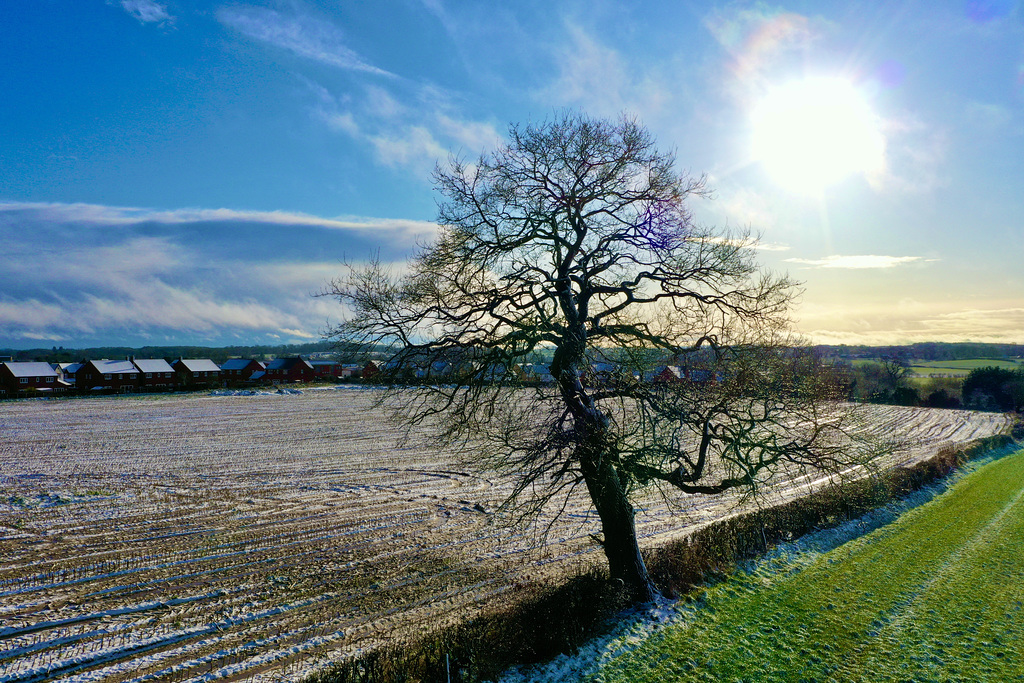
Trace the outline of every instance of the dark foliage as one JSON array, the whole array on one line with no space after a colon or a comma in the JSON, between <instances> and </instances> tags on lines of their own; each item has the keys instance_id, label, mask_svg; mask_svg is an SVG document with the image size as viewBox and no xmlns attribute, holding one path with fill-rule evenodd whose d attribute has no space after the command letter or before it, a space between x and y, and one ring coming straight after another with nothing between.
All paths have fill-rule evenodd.
<instances>
[{"instance_id":1,"label":"dark foliage","mask_svg":"<svg viewBox=\"0 0 1024 683\"><path fill-rule=\"evenodd\" d=\"M985 367L972 370L964 381L962 392L966 406L985 410L1018 411L1024 408L1024 369L1011 370L995 367Z\"/></svg>"}]
</instances>

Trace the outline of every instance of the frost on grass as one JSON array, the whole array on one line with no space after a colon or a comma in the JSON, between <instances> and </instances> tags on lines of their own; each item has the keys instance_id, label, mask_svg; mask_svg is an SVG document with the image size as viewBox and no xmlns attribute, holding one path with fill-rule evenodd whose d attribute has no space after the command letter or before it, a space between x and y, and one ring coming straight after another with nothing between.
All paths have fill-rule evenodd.
<instances>
[{"instance_id":1,"label":"frost on grass","mask_svg":"<svg viewBox=\"0 0 1024 683\"><path fill-rule=\"evenodd\" d=\"M550 510L539 527L502 528L492 524L496 504L509 490L511 482L470 468L426 447L416 433L404 440L373 406L374 389L354 386L293 394L183 395L0 403L0 649L0 680L30 680L61 668L79 680L123 680L127 675L202 680L218 674L247 680L293 679L333 660L454 620L531 579L548 579L600 560L600 550L591 539L597 524L583 500L573 500L538 548L539 530L554 519ZM923 435L921 451L895 455L894 463L930 453L940 441L967 441L1002 427L992 415L906 409L878 409L879 429L910 423ZM664 543L731 510L737 501L695 497L680 510L653 494L643 505L637 525L646 546ZM659 623L677 618L678 606L659 605L654 614L636 615L634 631L621 631L620 651ZM774 494L780 498L804 491L808 482L782 482Z\"/></svg>"},{"instance_id":2,"label":"frost on grass","mask_svg":"<svg viewBox=\"0 0 1024 683\"><path fill-rule=\"evenodd\" d=\"M1007 446L972 461L937 483L917 490L855 519L845 521L835 526L810 533L791 541L780 543L758 558L743 562L738 566L736 577L720 589L731 593L759 590L808 567L815 565L823 555L853 540L891 523L908 511L930 502L968 474L995 460L1015 452L1016 446ZM663 599L654 605L628 610L617 617L616 625L606 634L588 642L572 655L562 655L545 664L512 669L504 674L499 683L564 683L594 680L605 666L621 656L630 652L669 625L684 625L693 621L706 607L705 596L701 594L695 598L689 597L676 601Z\"/></svg>"}]
</instances>

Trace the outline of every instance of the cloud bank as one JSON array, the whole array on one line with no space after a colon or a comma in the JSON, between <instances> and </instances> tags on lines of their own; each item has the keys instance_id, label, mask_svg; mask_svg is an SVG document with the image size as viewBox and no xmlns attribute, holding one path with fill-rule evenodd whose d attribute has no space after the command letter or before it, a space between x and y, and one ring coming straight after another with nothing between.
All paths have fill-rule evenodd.
<instances>
[{"instance_id":1,"label":"cloud bank","mask_svg":"<svg viewBox=\"0 0 1024 683\"><path fill-rule=\"evenodd\" d=\"M0 264L0 346L24 347L43 340L73 347L119 343L193 342L220 343L300 341L316 338L331 318L338 319L343 311L334 301L311 296L342 270L341 259L359 260L377 252L385 260L403 261L417 243L435 233L436 225L422 221L355 217L324 218L297 213L194 209L162 210L82 204L0 203L0 235L8 254Z\"/></svg>"}]
</instances>

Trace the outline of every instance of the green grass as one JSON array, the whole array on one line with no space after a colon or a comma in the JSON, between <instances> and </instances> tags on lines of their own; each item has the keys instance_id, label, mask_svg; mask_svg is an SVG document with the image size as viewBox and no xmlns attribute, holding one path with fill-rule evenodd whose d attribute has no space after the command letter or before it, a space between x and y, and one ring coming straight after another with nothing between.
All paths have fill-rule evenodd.
<instances>
[{"instance_id":1,"label":"green grass","mask_svg":"<svg viewBox=\"0 0 1024 683\"><path fill-rule=\"evenodd\" d=\"M944 494L887 526L825 554L807 559L803 569L782 572L765 565L753 573L736 576L705 591L683 623L668 627L603 668L592 680L599 681L906 681L1024 681L1024 455L1023 451L988 464L963 479Z\"/></svg>"},{"instance_id":2,"label":"green grass","mask_svg":"<svg viewBox=\"0 0 1024 683\"><path fill-rule=\"evenodd\" d=\"M999 359L965 359L963 360L939 361L915 361L911 367L912 372L918 375L925 376L932 374L943 374L953 376L966 376L971 370L986 367L995 367L1012 370L1022 367L1021 363L1013 360Z\"/></svg>"}]
</instances>

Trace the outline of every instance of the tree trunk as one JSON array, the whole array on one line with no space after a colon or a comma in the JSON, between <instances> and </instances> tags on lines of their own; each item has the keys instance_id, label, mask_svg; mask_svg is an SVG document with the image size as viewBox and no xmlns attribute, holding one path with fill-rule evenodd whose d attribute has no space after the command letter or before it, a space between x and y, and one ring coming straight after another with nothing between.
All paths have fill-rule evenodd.
<instances>
[{"instance_id":1,"label":"tree trunk","mask_svg":"<svg viewBox=\"0 0 1024 683\"><path fill-rule=\"evenodd\" d=\"M600 518L604 535L604 549L612 580L621 580L628 591L631 599L636 602L651 602L656 598L657 591L649 575L638 545L635 527L634 510L623 488L619 477L606 453L599 452L588 457L581 458L582 469L589 493Z\"/></svg>"},{"instance_id":2,"label":"tree trunk","mask_svg":"<svg viewBox=\"0 0 1024 683\"><path fill-rule=\"evenodd\" d=\"M551 366L551 372L557 379L564 402L573 416L577 440L577 452L583 477L601 522L604 535L604 549L609 565L610 579L622 581L633 602L652 602L658 594L650 578L638 546L635 528L634 511L612 459L612 453L607 441L608 418L597 407L582 385L580 369L585 364L586 330L578 325L556 349ZM571 290L564 294L563 308L567 311L567 318L580 318L569 314L574 312Z\"/></svg>"}]
</instances>

